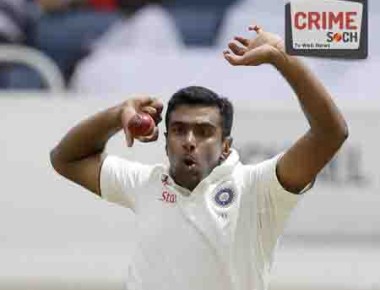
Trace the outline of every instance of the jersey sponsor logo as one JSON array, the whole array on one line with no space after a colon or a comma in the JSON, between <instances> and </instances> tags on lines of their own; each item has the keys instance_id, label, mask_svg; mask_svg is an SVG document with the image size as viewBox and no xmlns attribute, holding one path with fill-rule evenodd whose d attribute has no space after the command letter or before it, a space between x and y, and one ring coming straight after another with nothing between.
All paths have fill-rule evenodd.
<instances>
[{"instance_id":1,"label":"jersey sponsor logo","mask_svg":"<svg viewBox=\"0 0 380 290\"><path fill-rule=\"evenodd\" d=\"M163 191L162 194L161 198L159 200L163 201L165 203L170 203L172 204L177 202L177 196L176 194L172 194L167 191Z\"/></svg>"},{"instance_id":2,"label":"jersey sponsor logo","mask_svg":"<svg viewBox=\"0 0 380 290\"><path fill-rule=\"evenodd\" d=\"M215 200L216 204L222 207L228 207L233 201L235 196L234 191L230 188L222 188L216 193L214 197L214 202Z\"/></svg>"}]
</instances>

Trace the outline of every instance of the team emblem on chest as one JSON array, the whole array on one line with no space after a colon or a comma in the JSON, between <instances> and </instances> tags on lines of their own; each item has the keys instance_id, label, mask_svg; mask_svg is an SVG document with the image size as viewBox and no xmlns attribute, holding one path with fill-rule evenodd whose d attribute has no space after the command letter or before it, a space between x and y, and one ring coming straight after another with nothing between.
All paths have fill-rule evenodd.
<instances>
[{"instance_id":1,"label":"team emblem on chest","mask_svg":"<svg viewBox=\"0 0 380 290\"><path fill-rule=\"evenodd\" d=\"M222 207L228 207L234 200L235 196L234 191L230 188L224 187L217 191L217 192L214 197L214 202L215 200L216 204Z\"/></svg>"}]
</instances>

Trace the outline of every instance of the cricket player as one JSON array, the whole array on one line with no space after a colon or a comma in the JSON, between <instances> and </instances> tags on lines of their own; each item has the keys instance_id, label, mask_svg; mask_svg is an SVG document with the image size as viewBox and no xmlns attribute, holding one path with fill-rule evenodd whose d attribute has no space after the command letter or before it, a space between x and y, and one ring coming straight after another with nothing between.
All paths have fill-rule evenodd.
<instances>
[{"instance_id":1,"label":"cricket player","mask_svg":"<svg viewBox=\"0 0 380 290\"><path fill-rule=\"evenodd\" d=\"M161 120L163 105L159 100L146 96L136 97L94 115L71 129L51 152L51 162L58 173L79 184L105 199L131 209L135 215L137 234L130 237L135 243L126 278L126 290L267 290L269 274L276 244L290 213L303 193L311 187L318 173L333 157L348 137L348 129L345 121L329 94L312 72L296 57L287 55L281 38L256 26L250 27L257 34L251 40L238 36L228 44L229 50L224 51L224 58L232 65L258 66L265 63L274 66L284 77L293 89L310 126L308 131L287 150L270 159L254 165L243 165L232 145L231 131L233 120L233 108L230 102L209 89L195 86L182 89L175 93L168 103L165 118L166 152L170 165L148 165L106 155L104 151L107 141L117 132L124 130L128 146L133 146L134 138L129 132L128 123L137 113L145 112L150 114L158 125ZM142 142L154 142L159 136L157 125L150 136L136 138Z\"/></svg>"}]
</instances>

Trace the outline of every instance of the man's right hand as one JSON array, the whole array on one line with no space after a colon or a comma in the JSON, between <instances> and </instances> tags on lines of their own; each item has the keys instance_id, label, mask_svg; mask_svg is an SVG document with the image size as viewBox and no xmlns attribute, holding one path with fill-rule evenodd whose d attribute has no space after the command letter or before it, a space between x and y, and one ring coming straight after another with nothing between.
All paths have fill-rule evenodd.
<instances>
[{"instance_id":1,"label":"man's right hand","mask_svg":"<svg viewBox=\"0 0 380 290\"><path fill-rule=\"evenodd\" d=\"M50 153L52 165L59 174L99 195L100 195L100 187L99 178L102 163L105 157L104 150L106 144L111 137L122 129L124 130L126 137L128 146L132 146L133 142L133 137L128 131L128 123L131 118L137 114L143 112L147 113L155 120L155 127L152 134L149 136L137 138L142 142L152 142L158 139L158 130L157 126L161 120L161 115L163 107L162 102L154 98L143 96L129 99L123 103L100 112L80 122L70 130Z\"/></svg>"},{"instance_id":2,"label":"man's right hand","mask_svg":"<svg viewBox=\"0 0 380 290\"><path fill-rule=\"evenodd\" d=\"M120 117L121 124L125 134L127 145L129 147L133 146L134 138L128 129L128 124L131 119L137 114L142 113L147 113L152 117L155 122L155 127L151 134L147 136L136 137L139 141L144 143L153 142L158 139L159 133L158 124L161 122L162 118L161 116L163 108L163 103L158 99L146 96L140 96L127 100L122 106Z\"/></svg>"}]
</instances>

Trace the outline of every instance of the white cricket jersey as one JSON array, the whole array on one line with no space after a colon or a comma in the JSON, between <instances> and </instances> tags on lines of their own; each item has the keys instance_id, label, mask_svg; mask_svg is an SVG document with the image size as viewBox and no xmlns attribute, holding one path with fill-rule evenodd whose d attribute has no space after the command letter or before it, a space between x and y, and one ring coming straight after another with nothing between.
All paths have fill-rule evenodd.
<instances>
[{"instance_id":1,"label":"white cricket jersey","mask_svg":"<svg viewBox=\"0 0 380 290\"><path fill-rule=\"evenodd\" d=\"M276 165L280 155L255 165L241 165L237 151L233 150L227 160L213 170L192 192L176 184L168 174L168 169L163 165L145 165L112 156L107 157L102 166L100 179L101 193L103 198L130 208L135 213L137 232L137 236L133 236L135 247L132 252L131 262L126 280L127 290L266 290L274 250L288 215L299 199L299 195L292 194L283 189L276 176Z\"/></svg>"}]
</instances>

